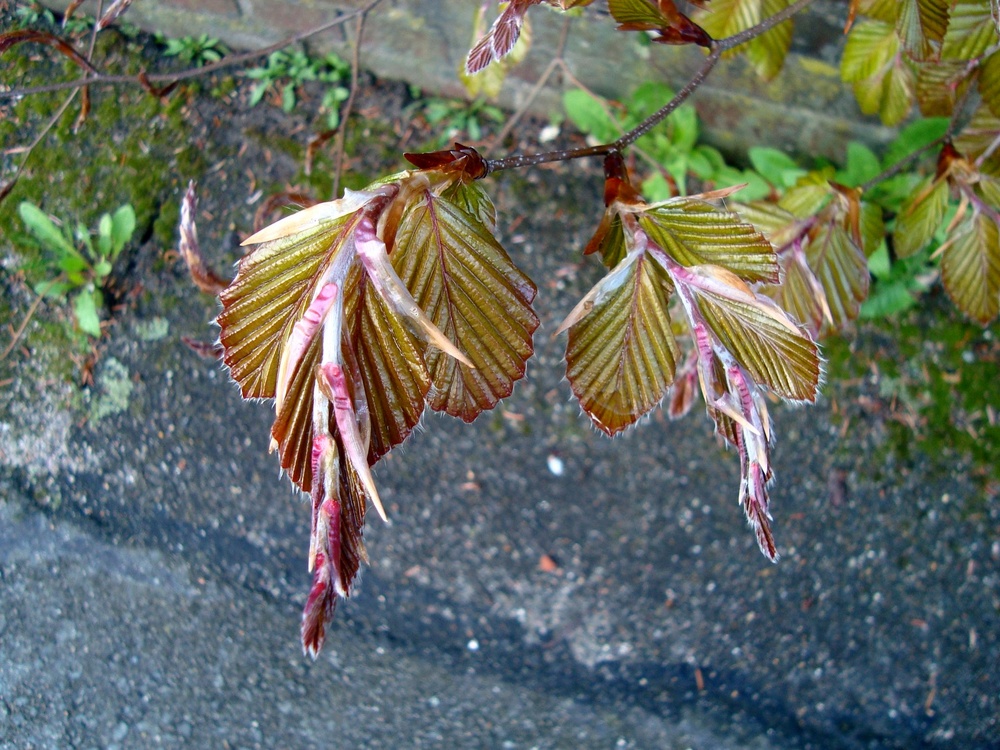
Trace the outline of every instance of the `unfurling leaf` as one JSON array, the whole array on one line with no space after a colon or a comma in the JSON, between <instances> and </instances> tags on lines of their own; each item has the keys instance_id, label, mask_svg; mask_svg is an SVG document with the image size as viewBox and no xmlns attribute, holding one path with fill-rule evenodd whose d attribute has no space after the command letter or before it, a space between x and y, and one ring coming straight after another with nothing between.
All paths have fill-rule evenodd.
<instances>
[{"instance_id":1,"label":"unfurling leaf","mask_svg":"<svg viewBox=\"0 0 1000 750\"><path fill-rule=\"evenodd\" d=\"M427 404L469 420L510 393L532 352L532 335L539 322L531 308L536 288L510 260L493 235L496 212L485 193L469 181L485 174L485 163L475 150L458 145L452 151L411 157L425 169L400 173L332 202L314 205L257 232L244 243L259 245L241 261L236 278L220 295L224 308L218 319L225 361L246 398L275 398L276 417L271 432L272 446L292 482L313 500L309 561L314 583L302 616L303 649L315 656L322 644L338 596L348 596L359 565L367 559L362 538L367 501L386 517L370 466L409 435Z\"/></svg>"},{"instance_id":2,"label":"unfurling leaf","mask_svg":"<svg viewBox=\"0 0 1000 750\"><path fill-rule=\"evenodd\" d=\"M528 8L538 4L542 0L511 0L496 19L488 32L474 45L467 58L465 65L465 74L471 76L482 71L493 62L500 61L514 50L521 34Z\"/></svg>"},{"instance_id":3,"label":"unfurling leaf","mask_svg":"<svg viewBox=\"0 0 1000 750\"><path fill-rule=\"evenodd\" d=\"M674 45L695 44L708 48L712 43L712 39L703 28L678 10L673 0L609 0L608 5L611 15L619 24L618 29L624 31L652 31L658 35L652 38L655 42Z\"/></svg>"},{"instance_id":4,"label":"unfurling leaf","mask_svg":"<svg viewBox=\"0 0 1000 750\"><path fill-rule=\"evenodd\" d=\"M229 283L213 272L205 262L198 241L196 224L194 219L197 203L194 180L189 184L181 205L179 232L179 251L187 266L195 285L203 291L217 296ZM134 211L131 218L131 229L128 228L129 222L127 214L118 220L117 213L114 221L115 235L115 246L124 245L120 237L130 237L134 229L135 221Z\"/></svg>"}]
</instances>

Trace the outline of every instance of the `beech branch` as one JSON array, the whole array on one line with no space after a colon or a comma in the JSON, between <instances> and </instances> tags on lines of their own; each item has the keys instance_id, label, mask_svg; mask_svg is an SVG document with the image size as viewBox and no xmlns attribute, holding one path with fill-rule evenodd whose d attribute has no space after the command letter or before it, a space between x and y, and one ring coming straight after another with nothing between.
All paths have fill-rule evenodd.
<instances>
[{"instance_id":1,"label":"beech branch","mask_svg":"<svg viewBox=\"0 0 1000 750\"><path fill-rule=\"evenodd\" d=\"M756 25L736 34L714 42L709 55L687 83L666 105L615 141L610 143L577 149L554 151L523 155L515 155L493 160L487 160L487 173L508 169L519 168L556 161L563 161L594 156L605 156L611 153L622 151L661 122L685 102L704 81L724 53L761 35L800 12L815 0L799 0L793 4Z\"/></svg>"}]
</instances>

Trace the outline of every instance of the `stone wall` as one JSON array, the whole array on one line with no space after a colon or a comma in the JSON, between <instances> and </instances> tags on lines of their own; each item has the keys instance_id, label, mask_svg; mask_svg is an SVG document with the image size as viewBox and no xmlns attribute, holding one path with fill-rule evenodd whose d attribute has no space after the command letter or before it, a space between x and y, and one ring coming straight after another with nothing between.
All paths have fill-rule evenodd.
<instances>
[{"instance_id":1,"label":"stone wall","mask_svg":"<svg viewBox=\"0 0 1000 750\"><path fill-rule=\"evenodd\" d=\"M782 73L772 82L763 84L739 57L722 62L692 99L704 120L706 140L727 151L739 153L750 145L769 145L795 151L823 154L839 162L844 156L846 142L855 138L876 147L889 140L894 132L861 115L849 89L840 82L837 67L846 3L826 0L796 19L795 46ZM385 0L369 17L364 36L363 65L381 77L404 80L432 93L453 97L466 95L456 75L471 42L473 17L479 4L476 0ZM364 0L140 0L131 7L126 18L142 27L176 37L209 33L238 50L262 47L363 5ZM677 87L685 83L704 55L699 49L638 44L635 35L620 34L598 4L586 10L588 16L602 16L599 23L579 18L572 23L565 56L578 79L602 95L620 98L640 83L654 77ZM563 22L561 16L542 7L532 10L533 45L527 59L509 77L499 102L510 109L522 103L553 55ZM340 27L308 41L311 50L348 53L347 30ZM549 87L536 102L533 109L545 117L559 107L559 90ZM65 6L65 0L47 0L57 10Z\"/></svg>"}]
</instances>

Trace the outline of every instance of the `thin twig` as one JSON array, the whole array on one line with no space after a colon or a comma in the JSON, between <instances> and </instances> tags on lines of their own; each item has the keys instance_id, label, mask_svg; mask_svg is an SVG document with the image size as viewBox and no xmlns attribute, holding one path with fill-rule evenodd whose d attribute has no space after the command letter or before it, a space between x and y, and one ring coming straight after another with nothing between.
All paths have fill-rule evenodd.
<instances>
[{"instance_id":1,"label":"thin twig","mask_svg":"<svg viewBox=\"0 0 1000 750\"><path fill-rule=\"evenodd\" d=\"M49 289L63 279L63 274L50 281L39 293L37 297L33 302L18 328L14 333L8 345L0 355L0 361L3 361L11 353L23 334L28 324L34 315Z\"/></svg>"},{"instance_id":2,"label":"thin twig","mask_svg":"<svg viewBox=\"0 0 1000 750\"><path fill-rule=\"evenodd\" d=\"M334 146L335 162L332 193L331 198L338 196L343 167L346 131L355 100L359 82L360 52L366 14L362 13L356 17L355 34L352 49L351 74L350 91L341 115Z\"/></svg>"},{"instance_id":3,"label":"thin twig","mask_svg":"<svg viewBox=\"0 0 1000 750\"><path fill-rule=\"evenodd\" d=\"M546 84L551 76L557 69L561 69L565 74L570 75L564 58L564 54L571 22L571 16L565 16L555 54L537 81L520 107L513 113L493 140L486 153L491 152L494 148L499 147L530 107Z\"/></svg>"},{"instance_id":4,"label":"thin twig","mask_svg":"<svg viewBox=\"0 0 1000 750\"><path fill-rule=\"evenodd\" d=\"M721 40L716 41L709 55L685 86L665 106L614 142L586 148L512 156L494 160L487 160L488 173L506 169L525 167L550 162L605 155L621 151L661 122L680 106L702 83L724 53L761 35L792 17L815 0L799 0L780 12L743 31Z\"/></svg>"},{"instance_id":5,"label":"thin twig","mask_svg":"<svg viewBox=\"0 0 1000 750\"><path fill-rule=\"evenodd\" d=\"M198 77L223 69L253 61L301 41L329 30L367 13L383 0L372 0L360 9L343 14L331 21L298 33L267 47L245 53L227 56L217 62L207 65L169 73L126 75L100 75L75 79L52 84L0 92L0 101L36 94L80 88L85 85L117 85L126 84L143 85L143 80L153 83L171 83Z\"/></svg>"}]
</instances>

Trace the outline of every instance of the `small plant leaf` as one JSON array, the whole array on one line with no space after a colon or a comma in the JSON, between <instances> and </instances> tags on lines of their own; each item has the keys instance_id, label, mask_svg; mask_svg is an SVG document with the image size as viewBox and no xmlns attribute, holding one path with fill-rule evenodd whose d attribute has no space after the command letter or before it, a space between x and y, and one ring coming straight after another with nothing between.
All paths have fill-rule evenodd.
<instances>
[{"instance_id":1,"label":"small plant leaf","mask_svg":"<svg viewBox=\"0 0 1000 750\"><path fill-rule=\"evenodd\" d=\"M632 253L583 300L582 317L570 327L566 356L568 380L583 409L598 428L613 436L633 424L662 400L672 382L680 354L672 331L668 308L673 286L665 270L645 253Z\"/></svg>"},{"instance_id":2,"label":"small plant leaf","mask_svg":"<svg viewBox=\"0 0 1000 750\"><path fill-rule=\"evenodd\" d=\"M897 258L905 258L912 256L930 242L943 220L948 203L949 189L947 180L928 177L918 187L911 200L904 204L897 217L893 238Z\"/></svg>"},{"instance_id":3,"label":"small plant leaf","mask_svg":"<svg viewBox=\"0 0 1000 750\"><path fill-rule=\"evenodd\" d=\"M111 258L114 260L131 238L136 228L136 214L131 204L125 204L118 208L112 216L111 241Z\"/></svg>"},{"instance_id":4,"label":"small plant leaf","mask_svg":"<svg viewBox=\"0 0 1000 750\"><path fill-rule=\"evenodd\" d=\"M956 230L941 259L942 282L948 295L965 314L985 326L995 319L1000 311L1000 232L996 223L990 217L976 211L972 217Z\"/></svg>"},{"instance_id":5,"label":"small plant leaf","mask_svg":"<svg viewBox=\"0 0 1000 750\"><path fill-rule=\"evenodd\" d=\"M67 239L65 235L44 212L34 205L26 201L19 204L19 213L27 228L46 249L56 252L61 255L72 256L83 259L76 247Z\"/></svg>"},{"instance_id":6,"label":"small plant leaf","mask_svg":"<svg viewBox=\"0 0 1000 750\"><path fill-rule=\"evenodd\" d=\"M101 338L100 320L98 311L100 302L100 291L85 289L75 296L73 302L74 313L79 329L93 338Z\"/></svg>"},{"instance_id":7,"label":"small plant leaf","mask_svg":"<svg viewBox=\"0 0 1000 750\"><path fill-rule=\"evenodd\" d=\"M564 108L568 116L575 126L583 133L592 135L596 140L606 143L615 140L622 132L621 127L612 119L604 105L592 95L579 89L572 89L564 93L563 100Z\"/></svg>"}]
</instances>

